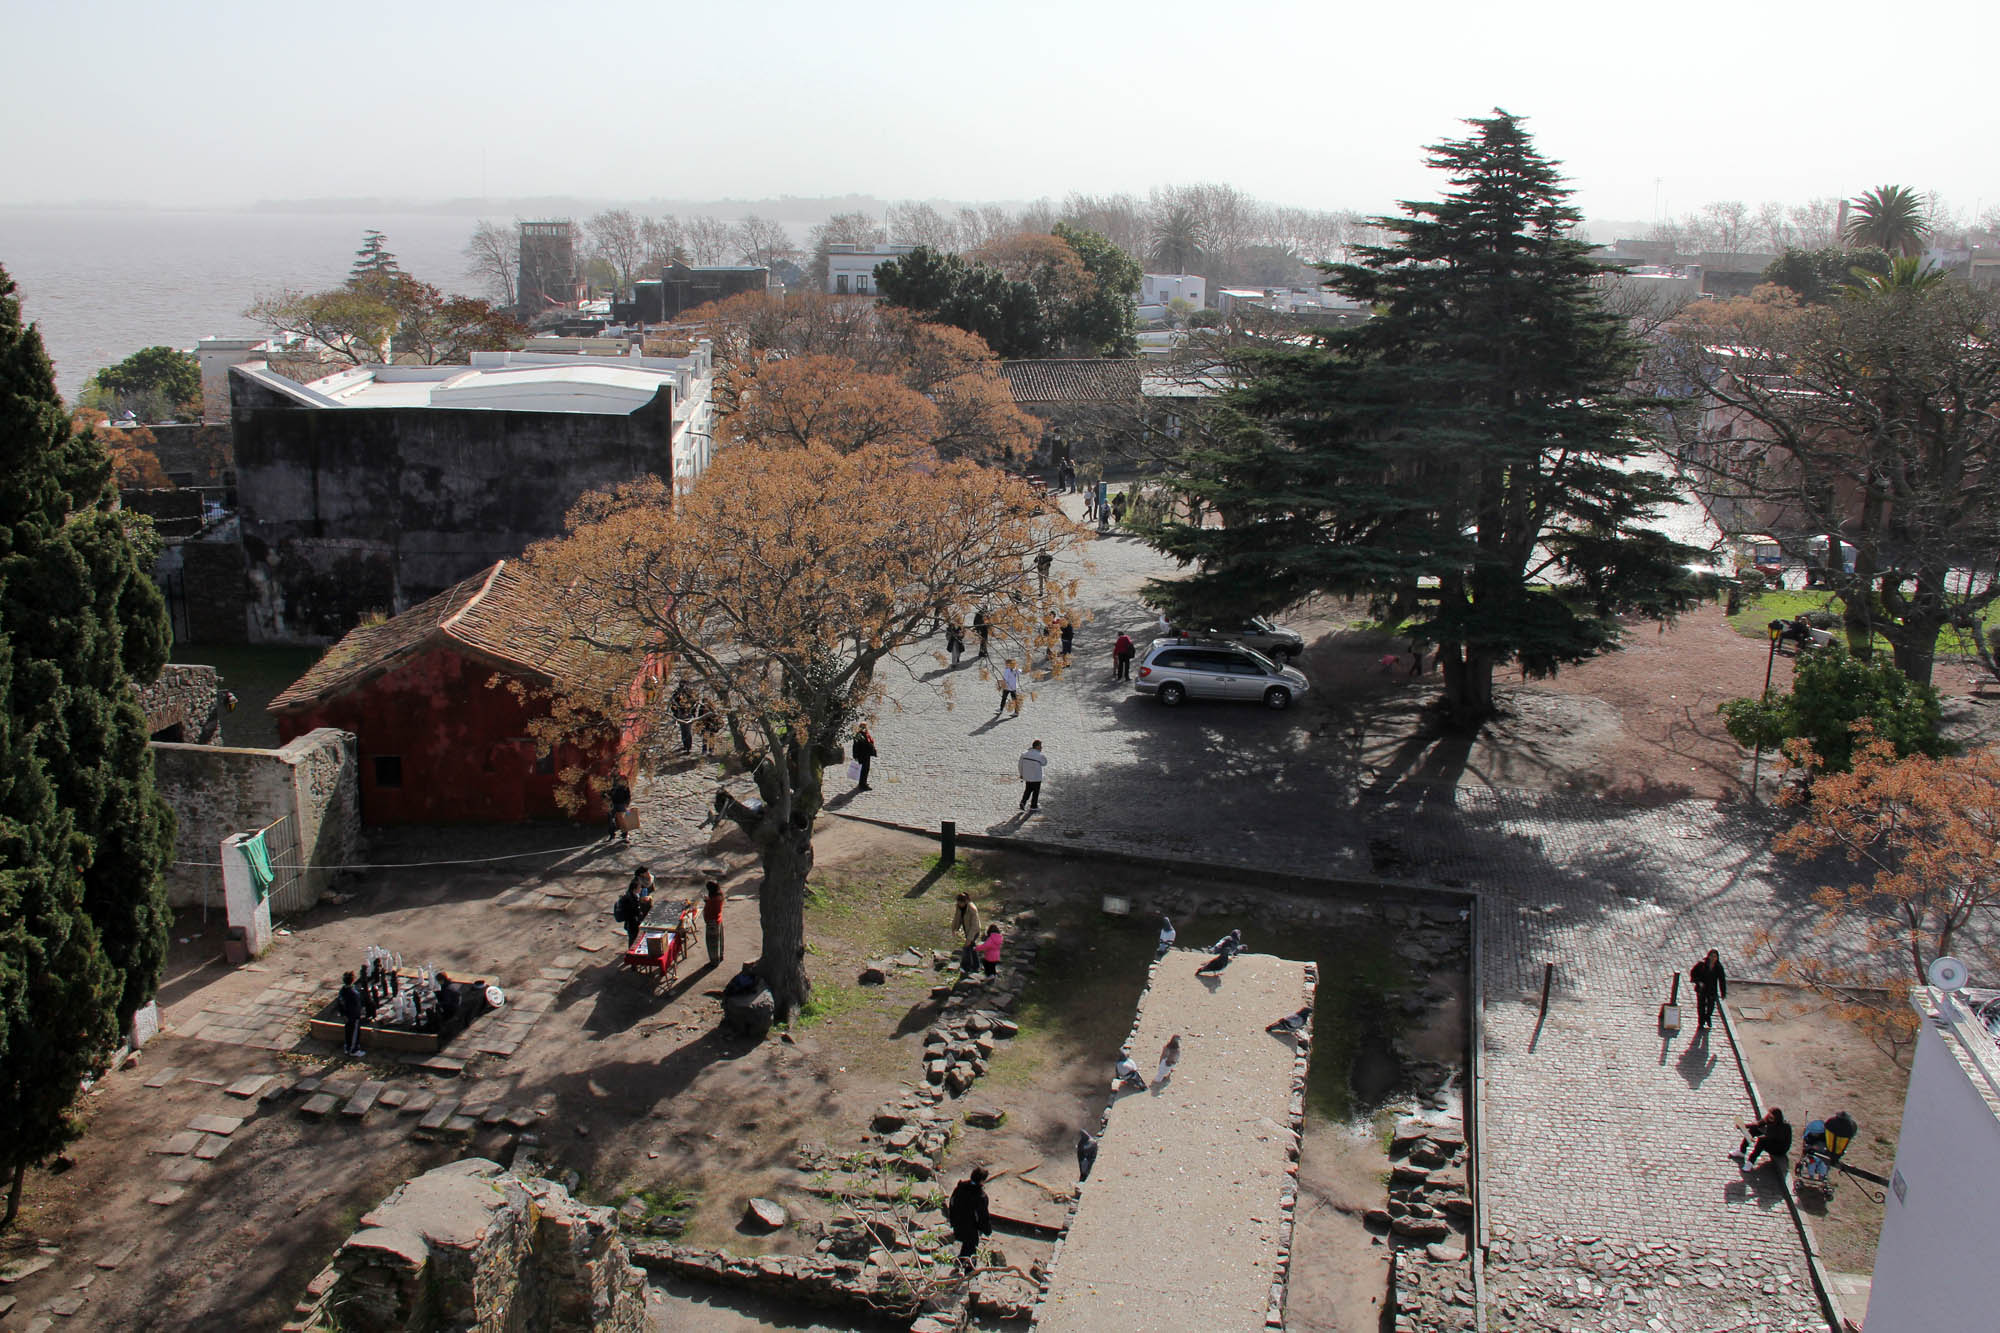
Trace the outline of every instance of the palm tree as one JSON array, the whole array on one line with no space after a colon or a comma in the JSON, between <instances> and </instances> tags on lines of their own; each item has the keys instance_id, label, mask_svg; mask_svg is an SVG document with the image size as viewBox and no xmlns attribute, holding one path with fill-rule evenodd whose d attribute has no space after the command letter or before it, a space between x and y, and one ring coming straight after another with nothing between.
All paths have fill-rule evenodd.
<instances>
[{"instance_id":1,"label":"palm tree","mask_svg":"<svg viewBox=\"0 0 2000 1333\"><path fill-rule=\"evenodd\" d=\"M1877 247L1894 255L1920 256L1931 233L1922 199L1909 187L1886 185L1864 193L1853 201L1844 236L1848 243Z\"/></svg>"},{"instance_id":2,"label":"palm tree","mask_svg":"<svg viewBox=\"0 0 2000 1333\"><path fill-rule=\"evenodd\" d=\"M1905 255L1892 258L1888 272L1877 273L1856 266L1850 270L1854 280L1844 285L1848 294L1859 297L1883 296L1902 291L1921 294L1941 284L1946 279L1946 270L1914 256Z\"/></svg>"},{"instance_id":3,"label":"palm tree","mask_svg":"<svg viewBox=\"0 0 2000 1333\"><path fill-rule=\"evenodd\" d=\"M1201 220L1193 209L1177 205L1166 210L1153 221L1148 259L1163 273L1188 273L1201 262L1206 240Z\"/></svg>"}]
</instances>

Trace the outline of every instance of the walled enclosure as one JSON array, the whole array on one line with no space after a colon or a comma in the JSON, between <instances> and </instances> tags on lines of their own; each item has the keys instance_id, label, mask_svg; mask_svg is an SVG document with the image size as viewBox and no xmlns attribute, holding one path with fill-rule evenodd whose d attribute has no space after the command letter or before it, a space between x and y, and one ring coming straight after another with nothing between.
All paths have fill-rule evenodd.
<instances>
[{"instance_id":1,"label":"walled enclosure","mask_svg":"<svg viewBox=\"0 0 2000 1333\"><path fill-rule=\"evenodd\" d=\"M330 643L370 612L399 613L500 559L512 559L533 542L559 534L567 510L583 493L652 474L671 478L672 390L667 387L630 415L431 407L332 407L316 405L261 383L238 367L231 370L234 438L242 536L252 590L250 637L257 642Z\"/></svg>"},{"instance_id":2,"label":"walled enclosure","mask_svg":"<svg viewBox=\"0 0 2000 1333\"><path fill-rule=\"evenodd\" d=\"M177 816L175 862L165 876L169 905L222 904L222 872L217 865L221 840L228 834L258 830L287 815L296 816L308 901L316 901L336 872L316 867L343 865L355 859L360 825L357 748L354 735L323 727L301 736L278 750L156 742L152 744L157 789Z\"/></svg>"}]
</instances>

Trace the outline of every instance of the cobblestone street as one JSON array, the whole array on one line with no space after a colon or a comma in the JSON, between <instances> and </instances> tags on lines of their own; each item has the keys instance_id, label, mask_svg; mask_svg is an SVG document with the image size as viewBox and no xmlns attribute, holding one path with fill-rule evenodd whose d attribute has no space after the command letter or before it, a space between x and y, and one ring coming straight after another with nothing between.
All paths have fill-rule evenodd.
<instances>
[{"instance_id":1,"label":"cobblestone street","mask_svg":"<svg viewBox=\"0 0 2000 1333\"><path fill-rule=\"evenodd\" d=\"M1052 680L1038 671L1019 718L994 716L995 688L973 658L954 670L928 642L890 675L874 729L881 752L871 792L850 796L836 775L831 810L927 829L953 818L962 831L1311 875L1383 879L1479 892L1487 1034L1484 1190L1494 1243L1488 1281L1496 1328L1811 1330L1824 1327L1797 1232L1768 1171L1745 1177L1724 1156L1751 1104L1727 1037L1719 1028L1705 1051L1658 1037L1654 1018L1670 975L1713 946L1734 962L1759 926L1804 930L1805 881L1770 861L1771 826L1702 801L1627 808L1582 794L1404 781L1384 800L1336 699L1312 693L1286 714L1243 705L1193 704L1170 711L1110 680L1109 644L1121 629L1146 643L1156 622L1139 597L1143 582L1172 569L1135 539L1096 539L1055 575L1078 578L1089 619L1079 625L1072 668ZM1015 759L1037 737L1050 755L1040 814L1020 814ZM1553 1007L1538 1034L1535 1008L1544 962L1556 964ZM1453 774L1441 745L1410 759L1410 772ZM698 796L681 785L673 808L699 813ZM992 665L1023 650L994 641Z\"/></svg>"}]
</instances>

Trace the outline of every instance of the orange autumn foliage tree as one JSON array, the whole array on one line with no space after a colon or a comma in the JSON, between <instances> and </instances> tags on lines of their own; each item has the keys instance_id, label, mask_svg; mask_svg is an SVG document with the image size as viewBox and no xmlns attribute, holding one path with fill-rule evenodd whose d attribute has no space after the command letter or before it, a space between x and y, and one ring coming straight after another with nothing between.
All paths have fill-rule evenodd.
<instances>
[{"instance_id":1,"label":"orange autumn foliage tree","mask_svg":"<svg viewBox=\"0 0 2000 1333\"><path fill-rule=\"evenodd\" d=\"M1867 876L1822 886L1814 897L1822 913L1812 926L1821 948L1778 957L1778 973L1842 998L1887 1035L1906 1036L1915 1016L1904 1001L1936 958L1970 946L1989 947L2000 898L2000 760L1990 750L1936 759L1919 755L1899 759L1888 741L1863 735L1850 772L1817 774L1807 795L1790 794L1790 803L1804 806L1804 819L1774 840L1776 851L1804 859L1837 852Z\"/></svg>"},{"instance_id":2,"label":"orange autumn foliage tree","mask_svg":"<svg viewBox=\"0 0 2000 1333\"><path fill-rule=\"evenodd\" d=\"M1074 585L1053 579L1044 591L1032 571L1036 554L1075 546L1084 532L1024 484L993 469L875 442L846 452L814 442L803 447L731 446L682 497L654 477L586 497L569 513L567 535L531 548L526 561L551 588L556 632L591 649L589 671L566 684L550 724L600 725L609 716L665 745L672 690L630 692L646 661L663 655L721 716L758 789L754 802L718 790L714 812L742 829L760 854L764 954L758 966L784 1018L808 998L803 913L815 821L824 806L823 769L842 760L844 741L877 700L876 671L931 632L937 616L966 621L983 608L1001 639L1031 640L1068 609Z\"/></svg>"},{"instance_id":3,"label":"orange autumn foliage tree","mask_svg":"<svg viewBox=\"0 0 2000 1333\"><path fill-rule=\"evenodd\" d=\"M723 420L722 433L729 442L800 446L818 442L844 453L872 445L882 445L908 452L929 446L941 435L942 415L928 399L887 376L868 372L843 357L814 355L756 364L755 373L738 380L736 407Z\"/></svg>"},{"instance_id":4,"label":"orange autumn foliage tree","mask_svg":"<svg viewBox=\"0 0 2000 1333\"><path fill-rule=\"evenodd\" d=\"M772 294L745 293L689 312L681 322L688 332L711 338L720 367L714 396L725 429L754 383L776 363L801 358L838 357L869 374L885 376L929 400L940 416L930 443L942 456L1007 461L1027 456L1041 435L1041 422L1019 408L990 348L978 337L955 328L924 323L909 312L812 292ZM745 430L738 437L756 438Z\"/></svg>"},{"instance_id":5,"label":"orange autumn foliage tree","mask_svg":"<svg viewBox=\"0 0 2000 1333\"><path fill-rule=\"evenodd\" d=\"M94 433L112 467L114 482L119 489L171 489L174 484L165 472L156 455L157 439L145 426L113 427L106 420L101 410L81 408L70 415L71 434Z\"/></svg>"}]
</instances>

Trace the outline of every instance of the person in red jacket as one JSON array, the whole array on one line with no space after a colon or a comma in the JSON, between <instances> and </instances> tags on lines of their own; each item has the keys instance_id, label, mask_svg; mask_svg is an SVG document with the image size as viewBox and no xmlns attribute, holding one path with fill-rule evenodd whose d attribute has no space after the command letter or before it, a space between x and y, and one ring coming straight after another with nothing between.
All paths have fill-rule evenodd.
<instances>
[{"instance_id":1,"label":"person in red jacket","mask_svg":"<svg viewBox=\"0 0 2000 1333\"><path fill-rule=\"evenodd\" d=\"M1114 669L1114 680L1129 680L1131 664L1135 651L1134 643L1129 635L1121 632L1115 641L1113 647Z\"/></svg>"},{"instance_id":2,"label":"person in red jacket","mask_svg":"<svg viewBox=\"0 0 2000 1333\"><path fill-rule=\"evenodd\" d=\"M722 916L724 896L718 882L710 879L706 884L706 892L703 904L703 917L705 924L705 942L710 967L719 965L724 956L724 932Z\"/></svg>"}]
</instances>

